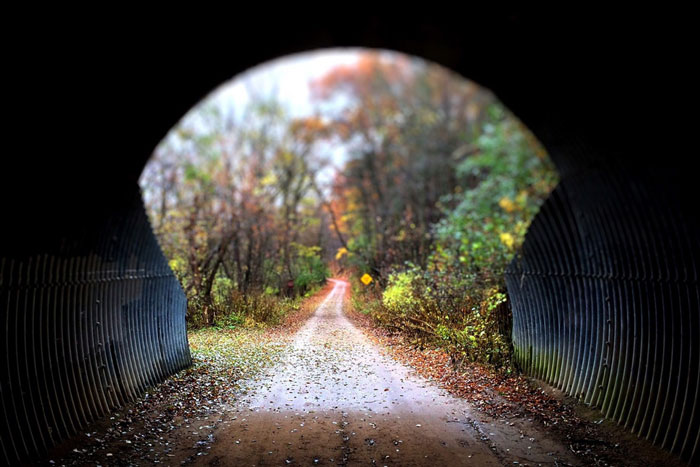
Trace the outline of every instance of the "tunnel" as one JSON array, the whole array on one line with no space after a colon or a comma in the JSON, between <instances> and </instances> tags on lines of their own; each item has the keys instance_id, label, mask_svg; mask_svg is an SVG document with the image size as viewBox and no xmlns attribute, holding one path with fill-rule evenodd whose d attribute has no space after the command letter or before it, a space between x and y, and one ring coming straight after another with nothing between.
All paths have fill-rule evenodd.
<instances>
[{"instance_id":1,"label":"tunnel","mask_svg":"<svg viewBox=\"0 0 700 467\"><path fill-rule=\"evenodd\" d=\"M417 14L405 16L353 12L333 21L308 14L250 17L256 20L207 25L190 18L177 23L148 22L135 26L96 24L34 23L29 28L41 38L39 46L10 52L6 115L10 118L2 173L3 225L0 247L0 319L3 324L0 365L0 460L9 465L36 459L54 445L142 394L147 388L191 365L185 325L185 295L161 252L145 214L137 180L155 145L188 109L219 84L257 64L289 54L322 48L357 46L390 49L432 60L490 89L543 143L555 164L561 179L532 223L522 250L505 272L512 304L514 352L520 369L599 409L604 416L693 464L700 462L700 286L700 229L691 122L679 113L688 105L690 90L684 30L660 38L631 15L547 17L515 11L492 15Z\"/></svg>"}]
</instances>

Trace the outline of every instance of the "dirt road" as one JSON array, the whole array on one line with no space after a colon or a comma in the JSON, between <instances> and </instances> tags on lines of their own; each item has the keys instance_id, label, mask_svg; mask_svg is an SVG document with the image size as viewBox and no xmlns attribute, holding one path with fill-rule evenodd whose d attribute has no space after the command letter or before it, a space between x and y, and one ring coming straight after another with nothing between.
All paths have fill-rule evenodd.
<instances>
[{"instance_id":1,"label":"dirt road","mask_svg":"<svg viewBox=\"0 0 700 467\"><path fill-rule=\"evenodd\" d=\"M247 395L223 414L213 425L205 455L188 459L193 463L203 465L472 465L575 465L577 461L567 448L548 438L546 434L526 421L499 423L471 411L468 403L453 397L384 355L343 315L343 301L348 283L336 280L334 287L310 319L300 330L282 360L251 384Z\"/></svg>"}]
</instances>

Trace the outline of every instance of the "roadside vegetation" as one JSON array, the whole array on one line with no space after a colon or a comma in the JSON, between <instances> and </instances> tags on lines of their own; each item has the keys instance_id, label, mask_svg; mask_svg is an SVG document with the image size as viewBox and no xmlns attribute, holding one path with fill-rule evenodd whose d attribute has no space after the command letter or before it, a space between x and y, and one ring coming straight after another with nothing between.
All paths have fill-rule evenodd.
<instances>
[{"instance_id":1,"label":"roadside vegetation","mask_svg":"<svg viewBox=\"0 0 700 467\"><path fill-rule=\"evenodd\" d=\"M327 248L328 222L315 192L315 173L322 164L311 150L314 143L301 135L303 122L288 119L280 104L272 100L257 99L250 104L239 121L206 101L181 121L158 147L141 180L146 205L154 230L171 267L180 281L188 299L187 321L190 327L276 324L288 313L299 306L299 297L313 293L330 274L322 254Z\"/></svg>"},{"instance_id":2,"label":"roadside vegetation","mask_svg":"<svg viewBox=\"0 0 700 467\"><path fill-rule=\"evenodd\" d=\"M334 206L344 247L339 250L339 263L370 282L353 281L354 308L370 316L378 325L407 336L415 346L438 346L448 351L456 364L475 362L508 371L512 369L510 336L512 319L503 273L508 263L516 257L532 218L557 181L556 172L546 154L531 134L490 95L442 69L429 67L408 73L398 64L389 64L369 58L352 68L334 71L321 82L328 88L322 96L338 92L349 94L348 105L339 113L338 122L345 124L344 140L352 141L349 160L334 183Z\"/></svg>"},{"instance_id":3,"label":"roadside vegetation","mask_svg":"<svg viewBox=\"0 0 700 467\"><path fill-rule=\"evenodd\" d=\"M188 325L193 329L208 327L220 329L265 327L277 323L298 308L301 299L319 288L332 273L352 276L354 307L386 330L405 336L413 345L439 347L449 353L455 365L472 362L511 372L511 311L503 275L506 265L516 257L532 218L557 181L557 174L541 145L491 93L441 67L398 54L358 51L356 62L331 68L308 83L313 113L299 118L273 96L253 92L244 109L235 112L209 98L184 118L158 147L141 181L148 212L161 245L188 298Z\"/></svg>"}]
</instances>

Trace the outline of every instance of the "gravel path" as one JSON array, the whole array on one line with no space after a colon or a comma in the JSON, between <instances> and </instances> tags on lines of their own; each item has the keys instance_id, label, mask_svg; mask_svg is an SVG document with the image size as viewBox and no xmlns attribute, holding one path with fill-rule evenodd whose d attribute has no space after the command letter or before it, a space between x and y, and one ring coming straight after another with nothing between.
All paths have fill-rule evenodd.
<instances>
[{"instance_id":1,"label":"gravel path","mask_svg":"<svg viewBox=\"0 0 700 467\"><path fill-rule=\"evenodd\" d=\"M527 420L499 422L471 410L468 403L452 396L388 357L345 317L342 310L347 282L336 280L333 288L313 315L299 331L279 362L249 384L247 395L227 410L211 424L206 455L188 458L187 462L203 465L479 465L576 465L577 461L566 447L553 440Z\"/></svg>"}]
</instances>

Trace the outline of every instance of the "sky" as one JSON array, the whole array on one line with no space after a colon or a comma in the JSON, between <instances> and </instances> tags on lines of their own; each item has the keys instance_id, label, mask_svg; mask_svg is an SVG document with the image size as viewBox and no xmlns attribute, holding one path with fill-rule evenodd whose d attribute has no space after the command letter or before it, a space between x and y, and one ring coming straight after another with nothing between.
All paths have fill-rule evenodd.
<instances>
[{"instance_id":1,"label":"sky","mask_svg":"<svg viewBox=\"0 0 700 467\"><path fill-rule=\"evenodd\" d=\"M259 65L235 77L212 92L205 100L211 99L224 108L230 108L239 113L245 108L250 99L249 91L266 96L274 95L287 109L291 117L301 117L313 114L313 108L310 97L309 83L313 80L319 78L338 65L347 65L357 62L361 49L327 49L285 57Z\"/></svg>"},{"instance_id":2,"label":"sky","mask_svg":"<svg viewBox=\"0 0 700 467\"><path fill-rule=\"evenodd\" d=\"M232 115L235 121L240 121L252 97L272 97L283 106L288 117L295 118L310 116L316 113L312 102L309 84L314 80L320 78L337 66L354 64L367 49L355 48L336 48L313 51L282 57L275 60L263 63L233 77L213 90L188 112L175 128L180 127L183 122L187 122L187 126L197 128L200 121L198 113L204 105L208 106L212 104L220 109L222 115ZM332 177L334 172L341 169L348 156L348 152L344 143L336 141L320 148L331 163L318 174L320 182L328 182ZM341 108L348 103L340 98L337 100L324 102L323 113ZM179 144L178 139L166 136L171 144ZM398 53L382 50L380 54L391 56Z\"/></svg>"},{"instance_id":3,"label":"sky","mask_svg":"<svg viewBox=\"0 0 700 467\"><path fill-rule=\"evenodd\" d=\"M213 90L182 118L197 127L197 113L203 104L212 104L221 109L223 115L232 115L239 121L252 96L265 97L274 97L285 109L289 117L294 118L309 116L314 114L314 106L311 100L309 83L314 80L323 76L337 66L354 64L364 49L354 48L335 48L302 53L289 56L263 63L231 78ZM330 180L334 172L339 169L347 158L347 151L344 145L337 142L331 146L326 146L323 150L332 163L318 174L321 185Z\"/></svg>"},{"instance_id":4,"label":"sky","mask_svg":"<svg viewBox=\"0 0 700 467\"><path fill-rule=\"evenodd\" d=\"M333 48L314 51L282 57L275 60L263 63L231 78L214 89L187 113L175 128L184 126L197 131L197 127L203 122L200 111L203 107L212 105L221 109L221 115L234 117L234 122L240 122L249 103L255 98L273 98L284 107L288 118L301 118L316 114L327 115L341 109L349 103L342 98L324 102L322 111L317 112L311 98L310 82L322 77L338 66L355 64L368 49L354 48ZM317 174L319 184L326 189L336 172L341 170L348 157L348 144L337 140L326 142L320 142L317 150L328 163ZM181 143L178 134L172 132L163 140L176 147ZM381 55L391 59L402 54L385 50L379 50ZM142 187L147 179L148 165L141 177Z\"/></svg>"}]
</instances>

